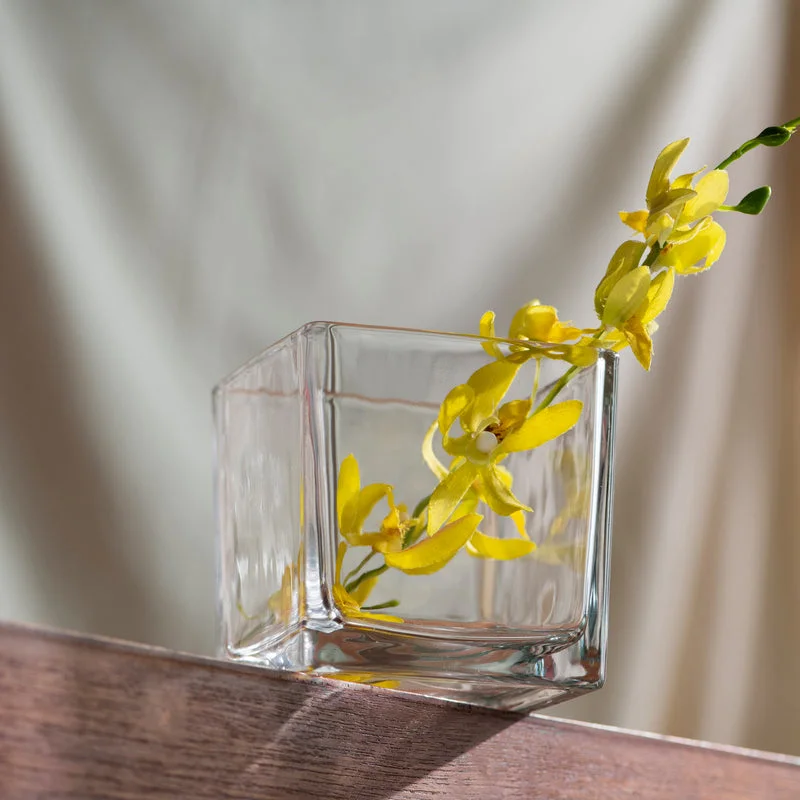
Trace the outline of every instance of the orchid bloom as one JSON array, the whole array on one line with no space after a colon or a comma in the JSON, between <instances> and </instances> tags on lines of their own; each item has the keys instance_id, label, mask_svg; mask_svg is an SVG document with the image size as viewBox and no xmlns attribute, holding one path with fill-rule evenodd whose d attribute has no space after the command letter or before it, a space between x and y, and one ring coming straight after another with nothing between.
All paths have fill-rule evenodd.
<instances>
[{"instance_id":1,"label":"orchid bloom","mask_svg":"<svg viewBox=\"0 0 800 800\"><path fill-rule=\"evenodd\" d=\"M597 355L595 347L582 344L570 344L587 332L574 326L569 322L560 321L555 307L541 304L537 299L520 308L515 314L509 328L508 339L518 342L531 342L541 346L554 345L551 347L534 351L522 345L509 343L509 348L511 355L506 357L496 342L488 341L482 343L483 349L490 355L499 360L511 359L514 363L520 364L532 357L546 356L550 358L564 360L578 366L588 366L596 361ZM496 338L495 324L495 313L491 310L484 313L479 324L479 335L491 339Z\"/></svg>"},{"instance_id":2,"label":"orchid bloom","mask_svg":"<svg viewBox=\"0 0 800 800\"><path fill-rule=\"evenodd\" d=\"M673 142L663 149L656 160L650 178L646 194L647 209L633 212L621 212L620 217L624 223L643 235L648 246L658 245L660 249L656 264L673 267L681 274L693 274L707 269L719 258L725 245L726 235L724 229L710 216L725 203L729 185L728 174L724 170L716 169L703 176L693 186L694 180L702 171L684 174L672 181L669 176L689 142L688 138Z\"/></svg>"},{"instance_id":3,"label":"orchid bloom","mask_svg":"<svg viewBox=\"0 0 800 800\"><path fill-rule=\"evenodd\" d=\"M384 555L386 565L410 574L429 574L445 566L470 539L482 517L473 513L461 515L420 539L423 527L421 519L408 518L405 505L395 505L392 487L386 484L371 484L361 489L359 467L352 453L341 464L338 481L337 500L340 534L352 546L367 546ZM366 598L362 591L368 594L377 579L377 575L363 581L349 594L340 585L337 598L347 605L349 616L353 616L353 602L360 608ZM390 510L377 532L362 532L362 528L375 506L385 496ZM337 586L340 567L340 563L337 567ZM345 552L340 548L341 559Z\"/></svg>"},{"instance_id":4,"label":"orchid bloom","mask_svg":"<svg viewBox=\"0 0 800 800\"><path fill-rule=\"evenodd\" d=\"M582 406L579 401L565 401L529 416L532 403L530 399L511 401L497 408L517 374L519 365L506 361L495 361L477 370L466 383L456 387L447 395L440 409L438 424L444 450L454 458L453 465L432 493L428 507L428 530L435 533L453 514L469 490L474 486L482 499L496 513L505 516L531 509L515 497L510 488L508 478L502 475L498 463L511 453L535 448L566 432L577 422ZM457 419L465 433L458 437L450 437L450 430Z\"/></svg>"},{"instance_id":5,"label":"orchid bloom","mask_svg":"<svg viewBox=\"0 0 800 800\"><path fill-rule=\"evenodd\" d=\"M614 330L603 334L603 343L612 349L619 350L628 345L641 365L649 371L653 353L652 333L658 328L655 320L665 308L672 294L675 278L675 269L670 267L653 277L648 266L636 267L619 279L609 293L602 310L601 322Z\"/></svg>"},{"instance_id":6,"label":"orchid bloom","mask_svg":"<svg viewBox=\"0 0 800 800\"><path fill-rule=\"evenodd\" d=\"M415 525L417 521L408 519L405 506L395 504L392 486L388 484L376 483L361 487L359 466L355 456L350 454L343 461L340 467L337 488L337 513L340 533L350 546L371 546L375 551L383 553L401 548L403 539L407 531ZM377 504L385 497L390 510L378 532L362 532L362 528Z\"/></svg>"},{"instance_id":7,"label":"orchid bloom","mask_svg":"<svg viewBox=\"0 0 800 800\"><path fill-rule=\"evenodd\" d=\"M558 318L558 313L555 307L541 304L539 300L534 300L517 310L512 320L509 329L508 338L513 340L530 341L545 344L559 344L573 340L579 337L584 332L568 322L561 322ZM479 335L495 339L495 315L493 311L486 311L479 322Z\"/></svg>"}]
</instances>

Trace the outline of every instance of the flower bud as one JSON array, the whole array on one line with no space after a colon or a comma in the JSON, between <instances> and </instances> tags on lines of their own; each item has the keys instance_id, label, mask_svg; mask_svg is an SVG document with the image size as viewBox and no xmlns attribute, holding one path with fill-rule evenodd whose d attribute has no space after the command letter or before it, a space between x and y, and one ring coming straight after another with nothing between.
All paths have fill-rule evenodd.
<instances>
[{"instance_id":1,"label":"flower bud","mask_svg":"<svg viewBox=\"0 0 800 800\"><path fill-rule=\"evenodd\" d=\"M735 206L730 209L731 210L750 215L757 215L761 213L769 200L771 195L771 188L768 186L762 186L750 192Z\"/></svg>"},{"instance_id":2,"label":"flower bud","mask_svg":"<svg viewBox=\"0 0 800 800\"><path fill-rule=\"evenodd\" d=\"M784 127L772 126L764 129L753 141L766 146L773 147L782 145L791 138L792 131Z\"/></svg>"}]
</instances>

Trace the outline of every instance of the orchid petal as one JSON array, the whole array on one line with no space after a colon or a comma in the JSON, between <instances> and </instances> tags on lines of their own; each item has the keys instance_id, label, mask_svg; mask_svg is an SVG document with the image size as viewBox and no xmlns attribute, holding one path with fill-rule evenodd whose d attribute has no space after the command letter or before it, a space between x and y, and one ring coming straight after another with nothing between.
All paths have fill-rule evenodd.
<instances>
[{"instance_id":1,"label":"orchid petal","mask_svg":"<svg viewBox=\"0 0 800 800\"><path fill-rule=\"evenodd\" d=\"M601 317L607 301L609 294L620 279L638 266L646 248L646 243L634 240L627 240L619 246L610 260L604 277L598 286L595 293L595 309L599 317Z\"/></svg>"},{"instance_id":2,"label":"orchid petal","mask_svg":"<svg viewBox=\"0 0 800 800\"><path fill-rule=\"evenodd\" d=\"M699 180L694 188L698 195L687 201L681 216L681 224L694 221L713 213L724 203L728 193L729 185L728 173L723 170L713 170Z\"/></svg>"},{"instance_id":3,"label":"orchid petal","mask_svg":"<svg viewBox=\"0 0 800 800\"><path fill-rule=\"evenodd\" d=\"M502 479L495 468L489 467L481 471L481 490L482 498L494 512L502 516L510 516L518 511L532 511L530 507L521 502L513 493L508 483Z\"/></svg>"},{"instance_id":4,"label":"orchid petal","mask_svg":"<svg viewBox=\"0 0 800 800\"><path fill-rule=\"evenodd\" d=\"M692 189L671 189L660 197L658 202L650 209L649 217L651 221L655 218L667 214L674 217L679 216L675 212L696 197L697 193Z\"/></svg>"},{"instance_id":5,"label":"orchid petal","mask_svg":"<svg viewBox=\"0 0 800 800\"><path fill-rule=\"evenodd\" d=\"M654 164L649 181L646 193L646 199L649 209L654 204L657 198L669 190L670 182L670 175L688 144L690 139L686 138L668 144L659 154Z\"/></svg>"},{"instance_id":6,"label":"orchid petal","mask_svg":"<svg viewBox=\"0 0 800 800\"><path fill-rule=\"evenodd\" d=\"M403 619L393 615L384 614L362 611L359 605L340 583L336 583L333 588L333 598L337 607L344 616L352 620L358 620L402 623Z\"/></svg>"},{"instance_id":7,"label":"orchid petal","mask_svg":"<svg viewBox=\"0 0 800 800\"><path fill-rule=\"evenodd\" d=\"M470 462L465 462L445 477L437 486L432 493L428 507L428 528L429 534L434 535L445 523L459 504L477 476L477 467Z\"/></svg>"},{"instance_id":8,"label":"orchid petal","mask_svg":"<svg viewBox=\"0 0 800 800\"><path fill-rule=\"evenodd\" d=\"M644 233L649 214L647 210L641 210L633 212L619 212L619 216L622 222L630 227L634 230L640 233Z\"/></svg>"},{"instance_id":9,"label":"orchid petal","mask_svg":"<svg viewBox=\"0 0 800 800\"><path fill-rule=\"evenodd\" d=\"M474 401L475 394L473 388L465 384L461 384L453 388L445 398L441 405L438 418L438 425L441 435L446 437L454 422Z\"/></svg>"},{"instance_id":10,"label":"orchid petal","mask_svg":"<svg viewBox=\"0 0 800 800\"><path fill-rule=\"evenodd\" d=\"M659 263L675 267L679 274L694 274L704 271L717 261L725 246L726 236L724 229L714 220L709 223L698 223L704 226L691 240L673 245L659 256Z\"/></svg>"},{"instance_id":11,"label":"orchid petal","mask_svg":"<svg viewBox=\"0 0 800 800\"><path fill-rule=\"evenodd\" d=\"M479 324L479 335L491 339L496 338L495 325L494 326L495 316L494 311L486 311L481 318ZM503 353L495 342L483 341L481 345L488 355L498 359L504 358Z\"/></svg>"},{"instance_id":12,"label":"orchid petal","mask_svg":"<svg viewBox=\"0 0 800 800\"><path fill-rule=\"evenodd\" d=\"M472 403L461 415L462 425L468 432L476 432L482 421L493 414L495 409L507 392L516 376L520 366L509 361L495 361L480 368L468 379L467 384L474 392L474 399Z\"/></svg>"},{"instance_id":13,"label":"orchid petal","mask_svg":"<svg viewBox=\"0 0 800 800\"><path fill-rule=\"evenodd\" d=\"M425 462L429 468L440 481L446 476L448 471L437 457L433 449L433 439L437 426L436 420L428 430L423 440L422 447L422 455Z\"/></svg>"},{"instance_id":14,"label":"orchid petal","mask_svg":"<svg viewBox=\"0 0 800 800\"><path fill-rule=\"evenodd\" d=\"M670 299L673 291L675 280L675 270L671 268L660 273L652 280L647 296L647 306L641 317L642 324L646 326L662 313Z\"/></svg>"},{"instance_id":15,"label":"orchid petal","mask_svg":"<svg viewBox=\"0 0 800 800\"><path fill-rule=\"evenodd\" d=\"M671 182L670 188L677 189L681 189L692 188L692 183L696 177L704 171L706 167L704 167L694 172L682 174Z\"/></svg>"},{"instance_id":16,"label":"orchid petal","mask_svg":"<svg viewBox=\"0 0 800 800\"><path fill-rule=\"evenodd\" d=\"M467 514L443 527L433 535L423 539L412 546L397 553L386 554L385 559L389 566L411 574L428 574L439 569L449 562L471 537L483 517L478 514Z\"/></svg>"},{"instance_id":17,"label":"orchid petal","mask_svg":"<svg viewBox=\"0 0 800 800\"><path fill-rule=\"evenodd\" d=\"M393 505L392 485L376 483L364 487L359 494L357 502L349 504L347 508L347 515L352 523L352 527L342 529L342 532L356 532L360 531L375 506L383 497L388 497L390 505Z\"/></svg>"},{"instance_id":18,"label":"orchid petal","mask_svg":"<svg viewBox=\"0 0 800 800\"><path fill-rule=\"evenodd\" d=\"M604 308L601 320L604 324L613 327L619 327L637 311L646 297L651 281L649 268L644 265L633 270L619 280L610 292Z\"/></svg>"},{"instance_id":19,"label":"orchid petal","mask_svg":"<svg viewBox=\"0 0 800 800\"><path fill-rule=\"evenodd\" d=\"M504 453L524 451L535 448L563 434L572 428L577 422L580 416L583 405L581 401L575 400L569 400L546 407L531 417L516 431L509 434L498 447Z\"/></svg>"},{"instance_id":20,"label":"orchid petal","mask_svg":"<svg viewBox=\"0 0 800 800\"><path fill-rule=\"evenodd\" d=\"M472 555L480 557L498 560L510 560L524 556L536 549L536 544L532 541L521 539L503 539L486 535L476 530L467 544L467 551Z\"/></svg>"},{"instance_id":21,"label":"orchid petal","mask_svg":"<svg viewBox=\"0 0 800 800\"><path fill-rule=\"evenodd\" d=\"M522 538L528 540L530 539L526 529L524 512L520 510L510 515L510 516Z\"/></svg>"},{"instance_id":22,"label":"orchid petal","mask_svg":"<svg viewBox=\"0 0 800 800\"><path fill-rule=\"evenodd\" d=\"M350 454L341 462L337 485L337 517L340 530L353 530L352 517L355 512L355 506L360 490L360 477L358 463L354 455Z\"/></svg>"},{"instance_id":23,"label":"orchid petal","mask_svg":"<svg viewBox=\"0 0 800 800\"><path fill-rule=\"evenodd\" d=\"M522 422L530 412L532 405L532 398L528 398L510 401L506 403L498 409L497 416L501 426L513 425Z\"/></svg>"},{"instance_id":24,"label":"orchid petal","mask_svg":"<svg viewBox=\"0 0 800 800\"><path fill-rule=\"evenodd\" d=\"M633 353L644 369L649 371L651 363L653 346L651 338L647 329L638 318L634 317L627 321L623 331Z\"/></svg>"}]
</instances>

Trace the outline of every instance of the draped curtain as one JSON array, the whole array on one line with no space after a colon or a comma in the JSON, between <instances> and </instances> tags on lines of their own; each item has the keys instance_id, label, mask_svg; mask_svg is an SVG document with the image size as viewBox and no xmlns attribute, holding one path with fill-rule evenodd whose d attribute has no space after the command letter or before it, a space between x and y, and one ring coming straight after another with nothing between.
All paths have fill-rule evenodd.
<instances>
[{"instance_id":1,"label":"draped curtain","mask_svg":"<svg viewBox=\"0 0 800 800\"><path fill-rule=\"evenodd\" d=\"M471 331L487 307L506 321L524 297L557 304L564 318L591 324L593 288L625 231L615 212L640 207L650 165L664 143L690 134L686 165L712 165L760 128L800 115L800 13L790 0L680 0L549 3L517 0L283 2L0 0L0 616L212 654L216 643L210 387L246 359L303 322L317 318ZM768 181L776 193L764 218L727 217L728 246L721 262L705 275L681 281L658 335L651 375L626 357L621 376L608 683L603 691L553 711L605 723L799 753L800 549L797 536L799 285L800 142L779 151L755 151L731 170L734 199Z\"/></svg>"}]
</instances>

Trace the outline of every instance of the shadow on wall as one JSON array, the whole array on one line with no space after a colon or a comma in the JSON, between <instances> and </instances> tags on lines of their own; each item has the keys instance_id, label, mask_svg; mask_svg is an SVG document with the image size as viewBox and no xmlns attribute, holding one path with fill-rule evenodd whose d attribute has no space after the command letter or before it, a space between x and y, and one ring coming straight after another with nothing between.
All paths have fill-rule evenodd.
<instances>
[{"instance_id":1,"label":"shadow on wall","mask_svg":"<svg viewBox=\"0 0 800 800\"><path fill-rule=\"evenodd\" d=\"M4 157L7 151L0 139L0 251L3 255L0 271L0 373L4 377L0 397L0 431L6 496L2 497L3 511L9 522L7 534L19 538L10 545L21 561L21 584L29 594L23 607L40 609L38 618L28 620L136 640L153 641L158 612L118 544L125 517L115 500L88 428L92 411L80 408L75 358L66 345L64 331L34 242L25 228L20 210L14 203L14 189ZM7 617L10 597L0 606L0 614ZM29 530L30 520L36 520L36 530Z\"/></svg>"}]
</instances>

